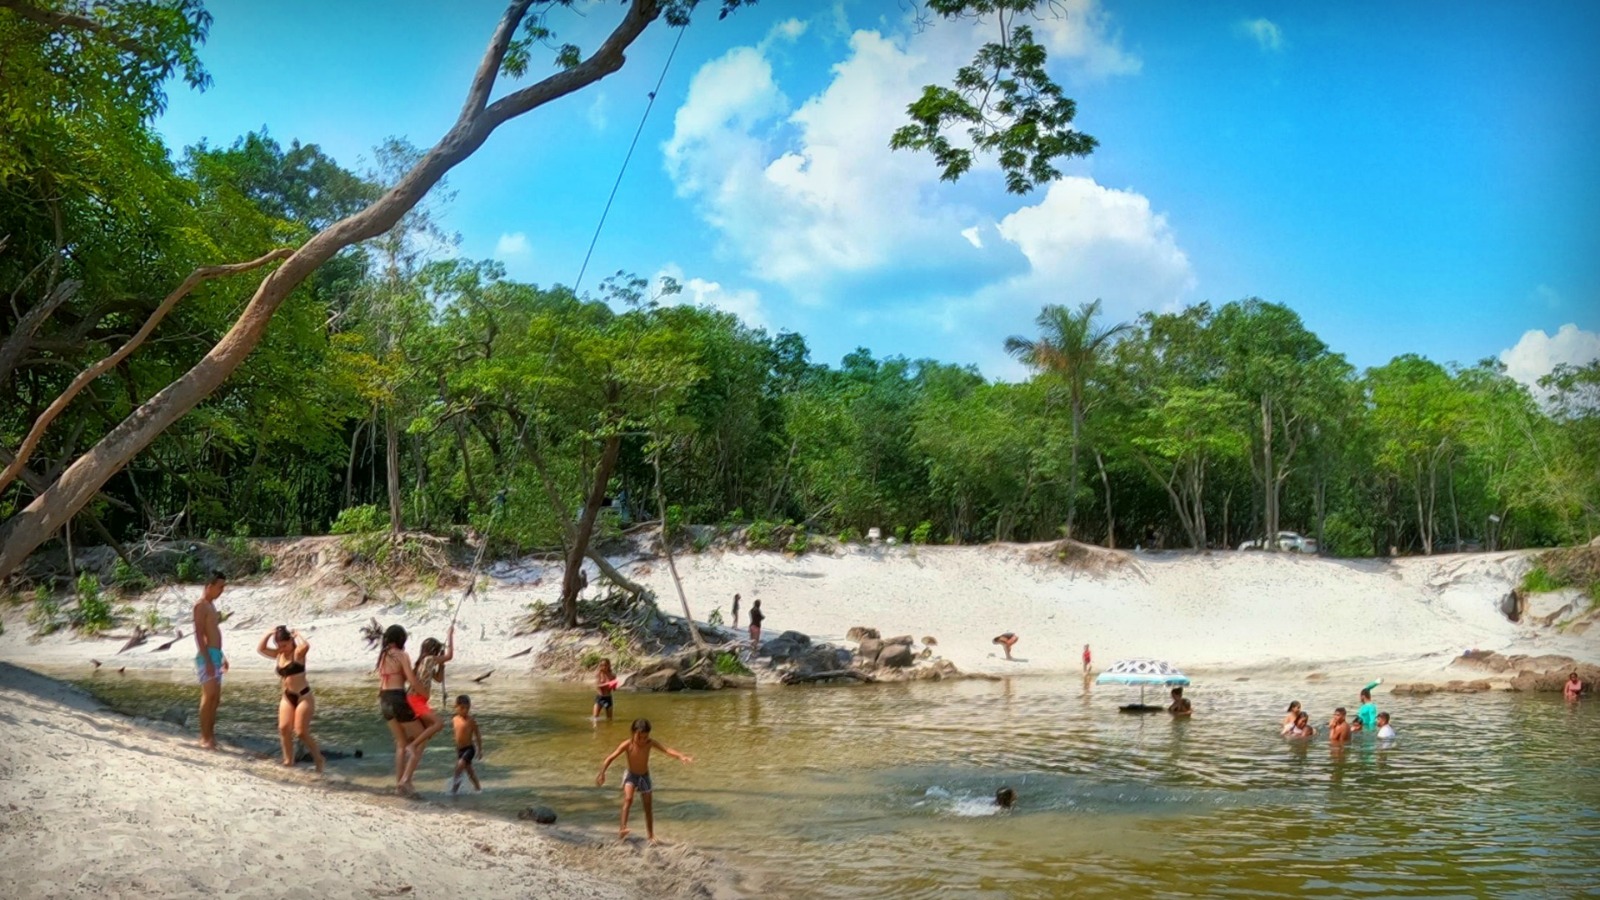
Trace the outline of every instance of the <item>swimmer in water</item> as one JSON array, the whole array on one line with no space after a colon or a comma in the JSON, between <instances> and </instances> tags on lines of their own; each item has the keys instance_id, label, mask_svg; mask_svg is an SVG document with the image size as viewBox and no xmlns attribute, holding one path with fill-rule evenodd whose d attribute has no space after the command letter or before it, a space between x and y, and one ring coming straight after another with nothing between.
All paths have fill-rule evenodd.
<instances>
[{"instance_id":1,"label":"swimmer in water","mask_svg":"<svg viewBox=\"0 0 1600 900\"><path fill-rule=\"evenodd\" d=\"M1016 799L1016 793L1010 786L1003 786L996 791L995 802L997 806L1003 809L1010 809L1015 805Z\"/></svg>"},{"instance_id":2,"label":"swimmer in water","mask_svg":"<svg viewBox=\"0 0 1600 900\"><path fill-rule=\"evenodd\" d=\"M1288 735L1298 719L1302 706L1301 701L1292 701L1288 706L1286 714L1281 723L1280 733L1283 735Z\"/></svg>"}]
</instances>

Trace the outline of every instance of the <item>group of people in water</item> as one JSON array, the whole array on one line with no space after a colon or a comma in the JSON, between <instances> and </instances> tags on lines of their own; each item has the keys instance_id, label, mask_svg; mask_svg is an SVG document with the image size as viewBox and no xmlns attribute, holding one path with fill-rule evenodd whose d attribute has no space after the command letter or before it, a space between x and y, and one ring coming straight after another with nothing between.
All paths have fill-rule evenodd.
<instances>
[{"instance_id":1,"label":"group of people in water","mask_svg":"<svg viewBox=\"0 0 1600 900\"><path fill-rule=\"evenodd\" d=\"M1337 707L1326 727L1328 741L1333 745L1350 742L1355 734L1374 733L1379 740L1395 740L1397 734L1391 722L1391 713L1378 711L1370 692L1375 683L1362 688L1359 695L1360 703L1354 716L1349 715L1345 707ZM1310 721L1309 714L1299 701L1291 701L1281 724L1280 735L1293 740L1308 740L1315 736L1317 728Z\"/></svg>"}]
</instances>

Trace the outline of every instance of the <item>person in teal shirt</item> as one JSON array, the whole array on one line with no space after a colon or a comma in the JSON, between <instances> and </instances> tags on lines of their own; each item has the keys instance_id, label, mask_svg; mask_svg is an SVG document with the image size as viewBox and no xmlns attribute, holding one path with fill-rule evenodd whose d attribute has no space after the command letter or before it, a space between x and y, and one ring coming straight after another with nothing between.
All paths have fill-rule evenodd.
<instances>
[{"instance_id":1,"label":"person in teal shirt","mask_svg":"<svg viewBox=\"0 0 1600 900\"><path fill-rule=\"evenodd\" d=\"M1372 700L1371 689L1380 682L1376 681L1369 684L1360 691L1361 704L1358 709L1356 715L1361 722L1363 731L1374 731L1377 727L1378 708Z\"/></svg>"}]
</instances>

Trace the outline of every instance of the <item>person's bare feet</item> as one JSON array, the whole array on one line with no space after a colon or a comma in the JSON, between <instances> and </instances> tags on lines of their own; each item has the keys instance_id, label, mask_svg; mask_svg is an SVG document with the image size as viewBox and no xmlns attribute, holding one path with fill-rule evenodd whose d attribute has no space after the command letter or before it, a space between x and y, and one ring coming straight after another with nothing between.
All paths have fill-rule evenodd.
<instances>
[{"instance_id":1,"label":"person's bare feet","mask_svg":"<svg viewBox=\"0 0 1600 900\"><path fill-rule=\"evenodd\" d=\"M314 761L315 769L318 774L324 773L325 769L325 758L319 754Z\"/></svg>"},{"instance_id":2,"label":"person's bare feet","mask_svg":"<svg viewBox=\"0 0 1600 900\"><path fill-rule=\"evenodd\" d=\"M630 834L630 829L622 828L619 833L619 840L626 840Z\"/></svg>"},{"instance_id":3,"label":"person's bare feet","mask_svg":"<svg viewBox=\"0 0 1600 900\"><path fill-rule=\"evenodd\" d=\"M213 751L217 749L217 743L213 740L204 740L198 741L198 745L201 749Z\"/></svg>"},{"instance_id":4,"label":"person's bare feet","mask_svg":"<svg viewBox=\"0 0 1600 900\"><path fill-rule=\"evenodd\" d=\"M281 765L285 767L293 767L295 763L293 760L286 759L281 761Z\"/></svg>"},{"instance_id":5,"label":"person's bare feet","mask_svg":"<svg viewBox=\"0 0 1600 900\"><path fill-rule=\"evenodd\" d=\"M648 835L648 843L653 846L658 845L658 840L652 835Z\"/></svg>"}]
</instances>

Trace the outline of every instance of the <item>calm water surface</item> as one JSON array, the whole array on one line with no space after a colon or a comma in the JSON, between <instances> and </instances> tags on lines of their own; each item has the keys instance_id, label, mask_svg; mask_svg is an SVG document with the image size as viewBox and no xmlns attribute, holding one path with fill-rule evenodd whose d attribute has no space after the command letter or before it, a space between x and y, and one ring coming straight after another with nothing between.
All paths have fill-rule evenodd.
<instances>
[{"instance_id":1,"label":"calm water surface","mask_svg":"<svg viewBox=\"0 0 1600 900\"><path fill-rule=\"evenodd\" d=\"M621 762L603 790L592 783L601 759L626 737L629 719L649 717L657 739L696 758L689 767L665 757L653 761L659 837L700 847L740 867L748 889L795 897L1301 896L1568 897L1600 895L1600 702L1568 705L1556 695L1379 696L1380 707L1394 712L1401 740L1385 748L1368 736L1343 749L1281 741L1276 728L1288 699L1301 699L1323 724L1335 705L1355 706L1355 687L1256 682L1197 683L1194 720L1118 714L1127 689L1087 687L1077 679L1015 678L1000 682L793 688L697 695L617 695L617 722L595 726L587 720L591 693L579 685L494 680L469 687L485 737L484 794L443 801L507 815L533 802L555 807L565 823L615 828ZM333 763L334 770L379 788L392 780L392 744L378 714L372 684L313 678L321 703L317 728L325 745L364 748L366 758ZM120 709L148 714L195 699L193 684L102 676L86 684ZM276 685L264 681L229 685L220 730L274 738ZM448 729L432 746L417 780L424 792L442 795L453 756ZM1002 784L1019 791L1018 809L997 815L990 798Z\"/></svg>"}]
</instances>

